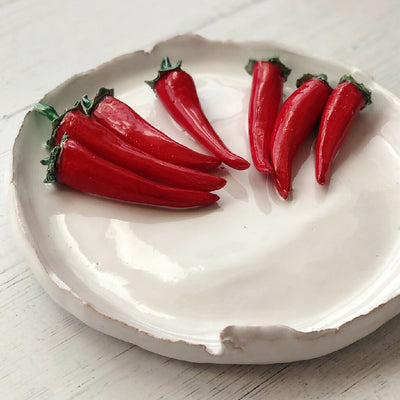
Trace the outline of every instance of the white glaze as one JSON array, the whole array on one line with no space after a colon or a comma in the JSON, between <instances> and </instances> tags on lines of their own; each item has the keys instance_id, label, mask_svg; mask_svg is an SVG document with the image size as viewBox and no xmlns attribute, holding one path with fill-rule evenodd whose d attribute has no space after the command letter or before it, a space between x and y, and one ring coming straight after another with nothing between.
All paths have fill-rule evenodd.
<instances>
[{"instance_id":1,"label":"white glaze","mask_svg":"<svg viewBox=\"0 0 400 400\"><path fill-rule=\"evenodd\" d=\"M61 305L95 328L163 354L194 361L227 362L272 362L314 357L344 346L375 329L395 313L395 306L372 310L397 296L399 291L400 179L399 101L358 70L315 57L300 55L270 43L219 43L188 36L177 38L158 45L151 54L139 53L125 56L69 81L46 96L43 101L53 104L61 111L84 93L93 95L98 86L114 86L117 96L128 103L152 123L183 143L199 150L199 146L170 119L143 81L153 77L162 57L168 54L172 61L183 57L183 68L194 76L205 111L219 134L233 151L250 159L247 141L247 105L251 79L242 69L248 58L277 54L293 70L285 88L286 95L293 90L295 79L305 72L326 72L334 85L343 73L351 72L373 90L373 104L360 115L335 162L334 175L328 188L320 188L314 179L313 136L307 141L296 160L293 199L287 202L280 199L270 183L253 168L240 172L222 167L217 173L227 178L228 185L219 192L221 199L218 205L198 210L178 211L123 204L41 184L45 169L37 162L48 154L43 147L50 125L40 116L29 113L14 146L13 193L20 228L25 231L27 252L42 284ZM142 334L126 326L137 328Z\"/></svg>"}]
</instances>

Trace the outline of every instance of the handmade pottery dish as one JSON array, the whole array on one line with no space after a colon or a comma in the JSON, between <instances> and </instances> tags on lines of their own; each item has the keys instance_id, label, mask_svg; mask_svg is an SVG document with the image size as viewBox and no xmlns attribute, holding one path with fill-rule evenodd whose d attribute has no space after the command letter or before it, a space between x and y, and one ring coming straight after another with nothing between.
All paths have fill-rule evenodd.
<instances>
[{"instance_id":1,"label":"handmade pottery dish","mask_svg":"<svg viewBox=\"0 0 400 400\"><path fill-rule=\"evenodd\" d=\"M144 81L154 78L162 58L168 55L172 61L183 60L182 68L191 73L196 83L205 113L225 143L236 153L250 160L247 130L247 115L251 78L243 69L249 59L277 55L293 70L283 90L286 96L294 90L296 79L304 73L326 73L333 87L344 73L349 73L371 89L374 102L359 115L335 162L332 179L328 187L320 187L315 180L313 147L316 134L310 136L295 161L292 201L281 200L270 181L252 167L246 171L236 171L224 166L215 172L228 180L227 185L217 193L222 197L217 204L203 209L176 210L128 204L92 196L63 187L42 184L46 169L38 162L49 154L44 145L51 129L49 122L32 112L27 114L14 144L10 190L10 211L14 219L18 241L24 248L29 263L42 286L59 305L93 328L162 355L195 362L228 363L271 363L313 358L339 349L367 335L398 313L400 285L400 101L358 69L341 63L302 53L272 42L217 42L194 36L180 36L155 45L153 49L125 55L87 72L73 77L46 95L40 102L51 104L60 112L85 94L93 96L100 86L114 87L116 96L130 105L143 117L176 140L198 151L206 152L174 123Z\"/></svg>"}]
</instances>

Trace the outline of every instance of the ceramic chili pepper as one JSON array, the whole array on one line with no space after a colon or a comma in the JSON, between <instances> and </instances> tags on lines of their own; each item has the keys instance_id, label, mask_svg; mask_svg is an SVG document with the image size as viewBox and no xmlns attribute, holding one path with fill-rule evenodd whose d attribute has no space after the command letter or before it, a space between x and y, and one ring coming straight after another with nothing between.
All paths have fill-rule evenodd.
<instances>
[{"instance_id":1,"label":"ceramic chili pepper","mask_svg":"<svg viewBox=\"0 0 400 400\"><path fill-rule=\"evenodd\" d=\"M213 193L198 191L174 188L158 184L139 176L132 172L108 161L96 155L74 140L65 135L61 143L52 150L48 159L42 160L42 164L47 165L48 167L45 183L52 183L59 182L79 191L114 199L130 202L161 206L181 208L204 206L215 202L220 198Z\"/></svg>"},{"instance_id":2,"label":"ceramic chili pepper","mask_svg":"<svg viewBox=\"0 0 400 400\"><path fill-rule=\"evenodd\" d=\"M181 60L173 67L167 57L162 60L161 68L157 76L154 80L146 82L155 92L163 105L176 122L218 158L231 167L240 170L247 169L250 165L246 160L232 153L225 145L215 131L206 117L201 107L194 82L191 76L181 69Z\"/></svg>"},{"instance_id":3,"label":"ceramic chili pepper","mask_svg":"<svg viewBox=\"0 0 400 400\"><path fill-rule=\"evenodd\" d=\"M291 71L280 61L278 57L259 60L250 59L245 68L248 73L253 76L249 105L248 122L250 148L254 165L258 171L268 174L274 172L270 163L269 156L271 135L273 130L275 121L278 113L283 91L283 85Z\"/></svg>"},{"instance_id":4,"label":"ceramic chili pepper","mask_svg":"<svg viewBox=\"0 0 400 400\"><path fill-rule=\"evenodd\" d=\"M327 78L325 74L317 75L306 74L296 82L298 88L284 103L278 114L272 135L270 152L271 156L271 162L274 169L274 183L280 195L286 200L291 190L291 185L292 165L293 159L299 148L310 132L321 114L331 91L331 88L327 82Z\"/></svg>"},{"instance_id":5,"label":"ceramic chili pepper","mask_svg":"<svg viewBox=\"0 0 400 400\"><path fill-rule=\"evenodd\" d=\"M125 103L115 98L113 89L100 88L97 94L93 100L89 100L86 95L82 99L82 104L86 113L96 121L110 130L122 139L132 145L150 154L159 159L178 165L198 170L205 172L214 169L220 165L220 161L213 156L202 154L191 149L173 140L150 124Z\"/></svg>"},{"instance_id":6,"label":"ceramic chili pepper","mask_svg":"<svg viewBox=\"0 0 400 400\"><path fill-rule=\"evenodd\" d=\"M59 144L64 134L75 140L94 153L107 160L130 170L148 179L170 186L196 190L210 191L219 189L227 182L222 178L191 169L175 165L158 159L132 146L106 128L82 113L79 105L69 110L60 117L53 107L43 104L37 104L34 109L45 116L53 122L53 132L47 143L49 148Z\"/></svg>"},{"instance_id":7,"label":"ceramic chili pepper","mask_svg":"<svg viewBox=\"0 0 400 400\"><path fill-rule=\"evenodd\" d=\"M328 99L321 119L316 148L316 178L319 184L324 185L328 180L331 165L339 149L350 129L360 110L371 103L371 92L362 84L355 81L353 77L349 75L344 75L340 80L338 85L332 92Z\"/></svg>"}]
</instances>

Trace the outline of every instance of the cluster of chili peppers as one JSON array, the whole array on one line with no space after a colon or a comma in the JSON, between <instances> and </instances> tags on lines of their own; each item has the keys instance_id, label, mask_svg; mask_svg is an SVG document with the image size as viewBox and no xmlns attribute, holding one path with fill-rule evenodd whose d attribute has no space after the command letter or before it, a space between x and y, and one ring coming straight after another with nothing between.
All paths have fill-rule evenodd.
<instances>
[{"instance_id":1,"label":"cluster of chili peppers","mask_svg":"<svg viewBox=\"0 0 400 400\"><path fill-rule=\"evenodd\" d=\"M231 152L219 137L203 113L192 77L180 69L180 63L172 67L168 58L164 58L158 77L154 81L148 82L155 91L165 107L178 123L191 134L214 155L210 156L196 152L176 142L146 121L126 104L115 97L112 89L101 88L92 101L86 96L72 108L67 110L60 116L52 106L41 104L35 105L35 111L46 116L53 124L52 133L46 147L52 149L49 157L41 162L48 167L45 183L60 182L80 191L124 201L177 208L203 206L216 202L220 198L215 194L209 192L222 188L226 183L226 179L207 173L223 163L242 171L250 166L247 161Z\"/></svg>"},{"instance_id":2,"label":"cluster of chili peppers","mask_svg":"<svg viewBox=\"0 0 400 400\"><path fill-rule=\"evenodd\" d=\"M275 57L269 59L255 60L251 59L245 68L253 77L249 108L249 138L252 157L256 168L261 172L272 175L275 186L282 198L287 199L291 191L292 171L293 160L300 147L320 118L320 122L316 150L316 180L322 185L328 182L330 168L339 149L360 110L371 103L371 93L364 85L357 82L348 74L341 78L337 87L333 91L327 81L327 76L323 74L317 75L306 74L296 81L297 88L286 100L280 108L283 90L283 84L291 71Z\"/></svg>"},{"instance_id":3,"label":"cluster of chili peppers","mask_svg":"<svg viewBox=\"0 0 400 400\"><path fill-rule=\"evenodd\" d=\"M216 202L220 197L210 192L222 188L226 183L226 179L207 173L223 163L238 170L245 170L251 165L246 160L230 151L215 131L202 110L193 78L181 68L181 60L173 66L167 56L162 61L158 75L153 81L146 81L175 121L214 155L206 155L192 150L173 140L146 121L129 106L115 97L112 89L101 88L92 101L87 96L60 115L49 105L37 104L34 110L50 119L53 127L47 146L51 151L49 158L41 161L48 167L45 183L60 182L80 191L124 201L179 208L203 206ZM322 185L328 181L331 164L359 111L371 102L371 93L364 85L357 82L349 75L342 77L337 87L332 91L325 74L315 75L307 74L297 80L297 88L281 106L284 83L291 71L276 57L258 60L251 59L245 68L253 77L248 117L251 154L256 169L272 176L279 194L286 200L291 190L292 162L299 148L322 114L316 149L316 179Z\"/></svg>"},{"instance_id":4,"label":"cluster of chili peppers","mask_svg":"<svg viewBox=\"0 0 400 400\"><path fill-rule=\"evenodd\" d=\"M94 99L90 100L85 96L76 105L59 116L54 108L48 105L37 104L34 109L52 121L53 130L46 146L52 150L49 157L41 162L48 166L45 183L60 182L80 191L124 201L169 207L181 208L203 206L216 202L220 198L215 194L209 192L222 188L226 183L226 179L206 173L219 166L221 161L217 158L196 152L174 141L147 122L126 104L115 98L112 90L101 88Z\"/></svg>"}]
</instances>

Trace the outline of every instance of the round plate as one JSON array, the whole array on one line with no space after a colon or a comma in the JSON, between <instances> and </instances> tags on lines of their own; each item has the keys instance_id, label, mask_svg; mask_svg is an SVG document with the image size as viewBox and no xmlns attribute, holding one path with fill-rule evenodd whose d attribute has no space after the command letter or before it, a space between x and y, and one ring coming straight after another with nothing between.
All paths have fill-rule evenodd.
<instances>
[{"instance_id":1,"label":"round plate","mask_svg":"<svg viewBox=\"0 0 400 400\"><path fill-rule=\"evenodd\" d=\"M400 238L400 104L398 99L375 83L371 78L354 67L294 51L276 43L242 43L209 41L197 36L180 36L156 45L150 52L142 51L122 56L86 73L75 76L46 95L41 101L52 105L60 112L85 94L93 96L100 86L114 87L116 96L130 105L147 120L175 139L194 149L206 152L173 122L144 81L154 78L163 56L168 55L172 62L182 59L184 69L194 77L205 113L223 140L233 151L250 160L247 132L247 115L251 78L243 69L248 59L277 55L293 70L285 86L285 96L294 91L296 79L304 73L326 73L334 87L343 74L350 73L373 91L373 104L361 112L335 161L332 180L328 187L319 187L314 178L314 132L302 147L294 163L293 200L281 201L269 180L252 167L244 172L221 167L215 172L228 180L226 187L218 192L221 198L217 205L200 209L176 210L122 203L85 194L60 186L42 184L46 169L38 162L49 154L43 145L52 129L44 117L28 112L13 148L10 209L15 219L18 239L25 249L31 266L42 285L56 302L93 328L163 355L196 362L231 363L262 363L283 362L315 357L342 348L371 332L398 312L400 280L399 244Z\"/></svg>"}]
</instances>

